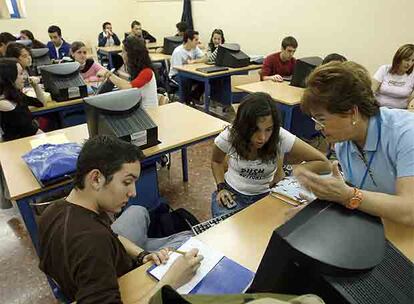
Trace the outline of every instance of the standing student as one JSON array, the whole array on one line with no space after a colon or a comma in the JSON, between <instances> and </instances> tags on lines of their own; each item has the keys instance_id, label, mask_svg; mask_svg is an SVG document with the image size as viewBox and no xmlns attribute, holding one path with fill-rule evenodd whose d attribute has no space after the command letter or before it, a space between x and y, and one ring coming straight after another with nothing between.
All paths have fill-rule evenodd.
<instances>
[{"instance_id":1,"label":"standing student","mask_svg":"<svg viewBox=\"0 0 414 304\"><path fill-rule=\"evenodd\" d=\"M84 43L79 41L77 41L72 43L71 48L71 57L77 62L81 65L80 71L81 75L85 81L90 82L95 82L100 80L98 76L99 71L106 70L99 63L94 62L93 58L88 58L87 53L87 49Z\"/></svg>"},{"instance_id":2,"label":"standing student","mask_svg":"<svg viewBox=\"0 0 414 304\"><path fill-rule=\"evenodd\" d=\"M214 63L216 60L218 50L218 46L224 43L225 43L224 32L220 29L215 29L212 33L209 44L208 43L207 57L207 61L210 62Z\"/></svg>"},{"instance_id":3,"label":"standing student","mask_svg":"<svg viewBox=\"0 0 414 304\"><path fill-rule=\"evenodd\" d=\"M152 43L156 42L156 38L151 35L150 33L145 30L142 29L142 25L141 24L139 21L134 20L131 24L131 31L130 35L136 36L136 37L144 39L145 42L149 42Z\"/></svg>"},{"instance_id":4,"label":"standing student","mask_svg":"<svg viewBox=\"0 0 414 304\"><path fill-rule=\"evenodd\" d=\"M281 46L281 51L270 55L265 58L261 72L262 80L271 80L277 82L282 82L284 77L292 76L296 62L296 60L293 56L298 46L297 40L291 36L283 38Z\"/></svg>"},{"instance_id":5,"label":"standing student","mask_svg":"<svg viewBox=\"0 0 414 304\"><path fill-rule=\"evenodd\" d=\"M183 95L183 101L187 104L191 104L195 102L200 104L200 98L204 91L204 87L203 83L198 82L191 79L181 79L181 81L177 78L178 70L174 67L189 64L200 63L206 61L206 57L199 47L199 32L191 30L187 30L184 35L183 40L183 44L175 48L172 55L171 60L171 67L169 77L175 81L180 83Z\"/></svg>"},{"instance_id":6,"label":"standing student","mask_svg":"<svg viewBox=\"0 0 414 304\"><path fill-rule=\"evenodd\" d=\"M393 60L392 65L384 65L380 67L373 77L373 86L372 88L375 93L376 98L380 105L381 106L392 108L406 109L410 101L414 100L414 74L413 70L414 66L414 44L407 44L400 47L395 54Z\"/></svg>"},{"instance_id":7,"label":"standing student","mask_svg":"<svg viewBox=\"0 0 414 304\"><path fill-rule=\"evenodd\" d=\"M129 73L131 81L124 80L108 70L100 74L106 79L108 79L114 83L119 89L140 88L142 93L142 106L145 108L154 107L158 106L157 90L155 74L154 73L152 63L147 49L142 39L135 36L130 36L124 40L123 45L122 57Z\"/></svg>"},{"instance_id":8,"label":"standing student","mask_svg":"<svg viewBox=\"0 0 414 304\"><path fill-rule=\"evenodd\" d=\"M77 171L75 175L74 187L66 198L49 206L40 217L39 226L40 269L57 282L68 302L109 304L122 303L118 282L118 278L137 267L149 262L159 265L168 259L169 250L160 248L178 248L185 240L178 241L175 235L161 239L149 239L146 234L149 224L148 210L140 206L129 206L112 225L108 214L119 213L131 197L136 195L136 183L141 171L140 161L144 156L139 147L113 137L100 135L89 139L83 146L77 161ZM189 281L200 265L202 258L196 249L192 249L175 261L162 279L151 289L145 292L138 303L148 303L149 298L159 289L167 284L177 288ZM138 284L135 288L144 288Z\"/></svg>"},{"instance_id":9,"label":"standing student","mask_svg":"<svg viewBox=\"0 0 414 304\"><path fill-rule=\"evenodd\" d=\"M414 177L414 115L406 110L389 109L385 107L379 107L371 87L371 78L366 69L360 65L353 62L334 62L317 67L309 76L302 100L301 106L303 111L313 117L317 129L323 133L329 143L334 143L336 154L343 172L343 178L339 171L338 164L333 165L333 177L322 178L304 170L298 174L298 179L319 198L340 204L350 209L357 209L361 211L407 225L414 226L414 203L413 199Z\"/></svg>"},{"instance_id":10,"label":"standing student","mask_svg":"<svg viewBox=\"0 0 414 304\"><path fill-rule=\"evenodd\" d=\"M185 32L188 30L188 26L186 22L180 21L182 22L178 22L176 25L177 32L175 36L179 36L183 37Z\"/></svg>"},{"instance_id":11,"label":"standing student","mask_svg":"<svg viewBox=\"0 0 414 304\"><path fill-rule=\"evenodd\" d=\"M115 46L113 45L119 46L121 43L118 37L112 30L112 24L109 22L104 22L102 26L103 30L104 31L100 33L98 37L98 46L100 47Z\"/></svg>"},{"instance_id":12,"label":"standing student","mask_svg":"<svg viewBox=\"0 0 414 304\"><path fill-rule=\"evenodd\" d=\"M48 33L51 40L47 44L48 49L49 47L49 57L52 59L61 59L64 57L69 56L70 52L70 44L65 41L62 37L62 33L60 28L55 25L53 25L48 28Z\"/></svg>"},{"instance_id":13,"label":"standing student","mask_svg":"<svg viewBox=\"0 0 414 304\"><path fill-rule=\"evenodd\" d=\"M26 95L22 91L24 84L24 76L22 67L15 58L2 58L0 61L0 101L1 123L1 127L4 133L3 136L3 140L11 140L33 135L39 132L41 132L36 121L33 120L28 106L42 107L45 103L44 91L40 88L36 78L30 76L29 80L35 92L37 99Z\"/></svg>"},{"instance_id":14,"label":"standing student","mask_svg":"<svg viewBox=\"0 0 414 304\"><path fill-rule=\"evenodd\" d=\"M16 37L11 34L7 32L3 32L1 33L0 34L0 57L4 57L6 52L7 47L9 43L16 41Z\"/></svg>"},{"instance_id":15,"label":"standing student","mask_svg":"<svg viewBox=\"0 0 414 304\"><path fill-rule=\"evenodd\" d=\"M285 153L300 163L306 162L295 167L294 172L298 172L306 168L314 172L330 172L330 163L322 153L281 127L281 123L276 104L267 93L253 93L243 99L237 112L236 117L231 127L227 128L217 136L214 142L211 165L213 174L217 185L217 190L212 195L212 213L214 217L247 207L255 202L268 195L271 188L285 176L282 168ZM226 155L228 159L226 164Z\"/></svg>"},{"instance_id":16,"label":"standing student","mask_svg":"<svg viewBox=\"0 0 414 304\"><path fill-rule=\"evenodd\" d=\"M20 33L20 39L23 40L30 40L32 41L32 45L31 48L34 49L42 48L46 48L46 45L35 38L32 32L28 30L21 30Z\"/></svg>"}]
</instances>

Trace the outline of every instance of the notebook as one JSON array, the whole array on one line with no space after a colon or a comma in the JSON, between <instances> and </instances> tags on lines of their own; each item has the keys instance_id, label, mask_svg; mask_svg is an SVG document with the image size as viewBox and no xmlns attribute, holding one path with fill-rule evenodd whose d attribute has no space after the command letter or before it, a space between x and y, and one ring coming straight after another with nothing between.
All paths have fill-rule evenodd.
<instances>
[{"instance_id":1,"label":"notebook","mask_svg":"<svg viewBox=\"0 0 414 304\"><path fill-rule=\"evenodd\" d=\"M281 195L291 199L299 203L297 205L313 201L316 197L312 192L302 186L296 178L292 176L288 176L283 179L271 189L271 193L277 193Z\"/></svg>"},{"instance_id":2,"label":"notebook","mask_svg":"<svg viewBox=\"0 0 414 304\"><path fill-rule=\"evenodd\" d=\"M226 257L221 253L211 248L195 238L191 238L178 249L182 251L188 251L193 248L198 248L200 253L204 258L201 263L201 265L194 277L186 284L177 289L177 292L181 294L232 294L244 292L250 284L254 277L254 273L241 265ZM173 263L181 254L173 252L170 256L167 264L158 266L155 265L148 269L148 273L159 280L163 277Z\"/></svg>"},{"instance_id":3,"label":"notebook","mask_svg":"<svg viewBox=\"0 0 414 304\"><path fill-rule=\"evenodd\" d=\"M195 70L204 73L213 73L215 72L226 71L230 69L226 67L214 66L209 66L211 67L198 68Z\"/></svg>"}]
</instances>

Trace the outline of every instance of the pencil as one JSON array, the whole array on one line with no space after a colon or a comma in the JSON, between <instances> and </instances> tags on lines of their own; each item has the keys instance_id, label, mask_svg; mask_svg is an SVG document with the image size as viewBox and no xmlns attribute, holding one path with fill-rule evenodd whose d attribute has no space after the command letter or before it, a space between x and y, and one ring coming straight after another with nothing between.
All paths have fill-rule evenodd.
<instances>
[{"instance_id":1,"label":"pencil","mask_svg":"<svg viewBox=\"0 0 414 304\"><path fill-rule=\"evenodd\" d=\"M173 249L172 251L182 255L185 255L187 252L182 251Z\"/></svg>"}]
</instances>

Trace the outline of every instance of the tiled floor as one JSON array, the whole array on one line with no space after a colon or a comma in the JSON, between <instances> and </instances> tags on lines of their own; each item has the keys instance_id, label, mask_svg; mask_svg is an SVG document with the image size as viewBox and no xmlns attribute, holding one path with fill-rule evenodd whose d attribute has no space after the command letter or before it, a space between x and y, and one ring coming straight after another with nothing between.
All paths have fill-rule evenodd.
<instances>
[{"instance_id":1,"label":"tiled floor","mask_svg":"<svg viewBox=\"0 0 414 304\"><path fill-rule=\"evenodd\" d=\"M31 244L30 240L17 210L13 209L0 210L0 304L44 304L57 303L50 290L46 278L38 268L38 259ZM180 153L172 154L172 165L170 170L163 168L159 170L159 183L161 195L167 198L173 208L183 207L189 210L200 220L207 220L210 215L210 196L215 187L214 180L210 169L211 141L188 148L189 173L189 183L182 182L181 159Z\"/></svg>"}]
</instances>

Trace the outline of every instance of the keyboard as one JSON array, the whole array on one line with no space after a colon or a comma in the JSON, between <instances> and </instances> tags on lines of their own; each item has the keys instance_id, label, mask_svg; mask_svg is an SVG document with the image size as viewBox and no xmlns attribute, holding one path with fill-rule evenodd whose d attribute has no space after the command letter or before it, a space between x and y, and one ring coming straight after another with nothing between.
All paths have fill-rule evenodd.
<instances>
[{"instance_id":1,"label":"keyboard","mask_svg":"<svg viewBox=\"0 0 414 304\"><path fill-rule=\"evenodd\" d=\"M201 233L218 224L224 220L228 218L236 213L242 209L240 209L238 210L232 211L228 213L211 219L196 225L192 226L192 230L195 235L197 235Z\"/></svg>"},{"instance_id":2,"label":"keyboard","mask_svg":"<svg viewBox=\"0 0 414 304\"><path fill-rule=\"evenodd\" d=\"M229 70L230 69L226 67L214 66L209 66L211 67L198 68L195 70L204 73L211 73L225 71Z\"/></svg>"}]
</instances>

